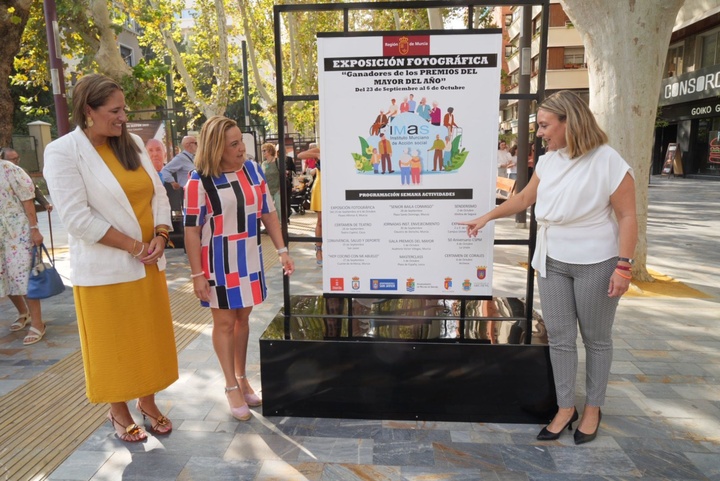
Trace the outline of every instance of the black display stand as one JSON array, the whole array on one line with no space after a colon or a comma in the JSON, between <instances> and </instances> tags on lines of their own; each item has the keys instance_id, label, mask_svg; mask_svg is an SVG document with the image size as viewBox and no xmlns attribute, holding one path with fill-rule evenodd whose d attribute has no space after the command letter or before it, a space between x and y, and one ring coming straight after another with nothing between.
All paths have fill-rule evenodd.
<instances>
[{"instance_id":1,"label":"black display stand","mask_svg":"<svg viewBox=\"0 0 720 481\"><path fill-rule=\"evenodd\" d=\"M524 304L521 300L504 298L466 303L468 312L496 314L496 319L462 320L454 315L461 301L429 299L353 299L354 319L347 318L347 300L308 296L292 296L293 315L288 319L280 312L260 338L263 410L265 416L278 416L516 423L545 423L554 414L556 403L545 328L542 320L534 316L531 333L524 330L524 321L500 319L523 314ZM371 316L375 313L384 317L376 320ZM431 315L434 319L415 317Z\"/></svg>"},{"instance_id":2,"label":"black display stand","mask_svg":"<svg viewBox=\"0 0 720 481\"><path fill-rule=\"evenodd\" d=\"M528 264L524 298L484 298L444 299L395 296L385 299L325 296L291 296L289 278L283 278L284 308L270 324L260 339L261 369L263 392L263 413L268 416L338 417L342 418L546 423L557 409L544 324L533 309L535 271ZM342 12L342 30L350 36L351 13L357 11L386 11L415 8L467 7L467 27L473 29L475 12L495 4L487 0L426 0L421 1L357 2L332 2L320 4L283 4L273 6L279 151L284 152L286 135L285 104L293 102L318 102L318 94L286 95L283 69L284 49L288 44L282 40L283 15L298 12ZM514 5L541 7L540 48L536 91L531 94L528 83L519 93L502 93L499 99L541 102L545 94L549 14L549 0L513 0ZM527 246L529 264L536 243L536 222L531 208L528 239L494 239L494 245ZM322 242L322 237L288 234L287 219L282 219L284 243L304 242L311 243ZM280 188L281 204L289 205L285 188Z\"/></svg>"}]
</instances>

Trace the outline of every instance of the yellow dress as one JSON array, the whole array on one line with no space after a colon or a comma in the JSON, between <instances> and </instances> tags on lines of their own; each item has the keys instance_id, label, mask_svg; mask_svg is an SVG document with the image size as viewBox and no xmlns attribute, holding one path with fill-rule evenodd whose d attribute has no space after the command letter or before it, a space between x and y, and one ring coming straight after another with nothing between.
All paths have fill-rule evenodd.
<instances>
[{"instance_id":1,"label":"yellow dress","mask_svg":"<svg viewBox=\"0 0 720 481\"><path fill-rule=\"evenodd\" d=\"M322 212L321 189L321 172L319 168L316 172L316 176L311 190L311 195L310 210L317 212Z\"/></svg>"},{"instance_id":2,"label":"yellow dress","mask_svg":"<svg viewBox=\"0 0 720 481\"><path fill-rule=\"evenodd\" d=\"M165 273L155 265L146 265L146 277L136 281L102 286L77 286L73 288L85 373L87 398L92 402L121 402L155 393L167 387L178 379L178 363ZM154 235L154 222L151 205L154 185L143 168L128 172L120 163L109 146L104 145L96 149L124 190L141 227L143 242L149 242Z\"/></svg>"}]
</instances>

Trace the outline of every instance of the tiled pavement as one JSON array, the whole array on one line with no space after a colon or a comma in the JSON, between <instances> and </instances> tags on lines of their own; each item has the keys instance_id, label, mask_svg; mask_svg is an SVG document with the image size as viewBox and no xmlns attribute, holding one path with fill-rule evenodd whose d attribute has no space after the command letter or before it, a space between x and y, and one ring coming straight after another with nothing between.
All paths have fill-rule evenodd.
<instances>
[{"instance_id":1,"label":"tiled pavement","mask_svg":"<svg viewBox=\"0 0 720 481\"><path fill-rule=\"evenodd\" d=\"M720 480L720 321L718 271L720 264L720 211L716 208L720 182L653 178L650 189L649 242L649 266L707 294L708 298L641 296L626 297L620 304L615 331L615 355L600 434L594 442L577 447L566 433L557 442L541 443L534 440L540 425L424 422L263 417L259 408L250 422L235 422L228 414L220 372L212 350L209 324L187 348L180 352L180 380L158 396L160 406L175 423L173 434L133 445L117 441L109 424L102 426L48 477L53 480L324 480L562 480ZM0 331L0 395L23 386L25 381L79 348L70 291L43 304L45 319L49 321L48 337L36 346L22 347L21 335ZM278 267L268 273L270 296L252 315L248 373L254 386L260 387L258 337L282 305L282 284ZM517 294L523 285L524 250L514 247L496 248L496 294ZM309 244L297 244L292 250L299 267L291 282L292 294L319 292L320 276ZM189 281L182 251L170 251L169 286L173 290ZM498 222L499 238L526 235L506 220ZM293 227L311 234L313 214L292 218ZM15 313L6 299L0 305L0 316L7 325ZM58 222L54 222L56 246L65 242ZM12 440L1 438L2 449L13 449ZM67 269L66 256L61 254L60 269Z\"/></svg>"}]
</instances>

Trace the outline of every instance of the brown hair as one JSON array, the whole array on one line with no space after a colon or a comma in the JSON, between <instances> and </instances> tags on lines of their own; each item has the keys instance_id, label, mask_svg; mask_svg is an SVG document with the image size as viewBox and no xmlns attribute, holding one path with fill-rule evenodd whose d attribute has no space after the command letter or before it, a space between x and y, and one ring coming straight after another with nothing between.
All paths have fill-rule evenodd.
<instances>
[{"instance_id":1,"label":"brown hair","mask_svg":"<svg viewBox=\"0 0 720 481\"><path fill-rule=\"evenodd\" d=\"M560 121L566 122L566 135L567 153L570 158L576 158L581 156L601 145L606 144L608 140L607 135L600 127L585 101L576 94L568 90L561 90L548 97L538 108L557 115Z\"/></svg>"},{"instance_id":2,"label":"brown hair","mask_svg":"<svg viewBox=\"0 0 720 481\"><path fill-rule=\"evenodd\" d=\"M111 78L98 74L90 74L84 76L78 81L73 90L72 101L72 121L83 130L88 128L85 107L89 107L94 110L104 105L110 96L116 91L122 91L120 85ZM121 164L127 170L135 170L141 166L140 155L140 148L127 130L125 122L123 122L121 136L108 138L108 143Z\"/></svg>"},{"instance_id":3,"label":"brown hair","mask_svg":"<svg viewBox=\"0 0 720 481\"><path fill-rule=\"evenodd\" d=\"M198 145L198 149L195 156L195 165L199 174L208 177L219 177L221 173L220 165L225 147L226 138L226 134L229 129L238 126L235 121L223 116L218 115L210 118L206 121L201 130Z\"/></svg>"}]
</instances>

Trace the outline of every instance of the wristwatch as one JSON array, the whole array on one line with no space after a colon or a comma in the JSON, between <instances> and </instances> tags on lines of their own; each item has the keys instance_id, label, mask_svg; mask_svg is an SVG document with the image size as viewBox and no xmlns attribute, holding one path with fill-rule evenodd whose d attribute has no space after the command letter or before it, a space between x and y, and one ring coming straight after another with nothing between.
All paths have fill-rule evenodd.
<instances>
[{"instance_id":1,"label":"wristwatch","mask_svg":"<svg viewBox=\"0 0 720 481\"><path fill-rule=\"evenodd\" d=\"M626 262L632 265L634 263L634 259L623 257L618 257L618 262Z\"/></svg>"}]
</instances>

